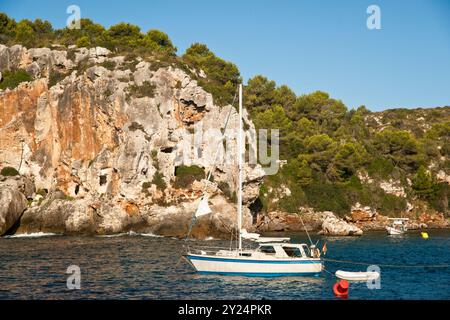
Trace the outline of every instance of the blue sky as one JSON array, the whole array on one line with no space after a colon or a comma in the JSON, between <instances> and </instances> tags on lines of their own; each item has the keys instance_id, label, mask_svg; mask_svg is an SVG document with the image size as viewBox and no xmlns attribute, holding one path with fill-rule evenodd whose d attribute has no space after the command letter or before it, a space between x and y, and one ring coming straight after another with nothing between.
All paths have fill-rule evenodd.
<instances>
[{"instance_id":1,"label":"blue sky","mask_svg":"<svg viewBox=\"0 0 450 320\"><path fill-rule=\"evenodd\" d=\"M203 0L154 0L150 1L62 0L58 1L0 0L0 10L17 20L41 18L49 20L57 28L63 27L68 16L65 9L72 4L80 6L82 17L87 17L107 27L123 21L139 25L142 31L156 28L167 32L181 54L193 42L203 42L219 56L237 64L245 80L257 74L264 75L280 84L287 84L298 94L322 90L341 100L350 108L365 105L372 110L401 107L429 107L450 105L450 1L446 0L358 0L336 1L267 0L225 1ZM373 3L381 8L381 30L370 30L366 27L367 7Z\"/></svg>"}]
</instances>

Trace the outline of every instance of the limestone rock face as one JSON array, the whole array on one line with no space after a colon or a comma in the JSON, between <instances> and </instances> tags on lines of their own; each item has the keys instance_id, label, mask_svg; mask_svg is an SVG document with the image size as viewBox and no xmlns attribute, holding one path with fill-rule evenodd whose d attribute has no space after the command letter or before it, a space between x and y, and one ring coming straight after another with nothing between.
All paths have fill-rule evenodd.
<instances>
[{"instance_id":1,"label":"limestone rock face","mask_svg":"<svg viewBox=\"0 0 450 320\"><path fill-rule=\"evenodd\" d=\"M184 71L173 67L155 68L151 62L138 58L130 62L119 56L113 57L109 50L102 48L70 48L71 52L46 48L28 49L18 45L10 47L0 45L0 72L17 68L26 69L33 77L33 81L21 84L13 90L0 90L0 166L20 167L20 174L33 180L36 190L61 190L69 199L42 199L33 201L32 206L23 216L19 230L24 232L33 230L72 233L80 232L105 233L121 232L129 228L152 229L156 232L180 234L177 224L195 211L193 205L200 198L202 188L181 190L174 187L176 167L196 165L209 171L215 159L227 115L231 113L226 139L227 152L213 173L215 188L220 184L228 184L232 194L237 180L235 167L236 147L235 135L239 117L233 106L215 106L212 95L206 92ZM222 233L236 209L219 189L210 200L220 202L207 227ZM249 205L256 199L264 172L259 165L246 165L244 169L244 204ZM157 175L166 183L163 191L153 183ZM254 145L257 139L246 132L248 144ZM253 123L245 116L246 128L254 129ZM59 82L50 82L50 75L59 74ZM112 62L116 66L106 68L105 61Z\"/></svg>"},{"instance_id":2,"label":"limestone rock face","mask_svg":"<svg viewBox=\"0 0 450 320\"><path fill-rule=\"evenodd\" d=\"M364 232L360 228L337 217L333 213L328 211L322 212L317 212L309 208L300 208L298 214L291 214L283 212L271 212L266 215L260 216L257 218L256 229L261 232L268 231L306 231L319 231L320 234L335 236L351 236L360 235Z\"/></svg>"},{"instance_id":3,"label":"limestone rock face","mask_svg":"<svg viewBox=\"0 0 450 320\"><path fill-rule=\"evenodd\" d=\"M259 232L276 231L305 231L305 226L307 231L319 230L321 223L317 216L316 218L311 220L302 215L275 211L258 217L256 227ZM304 227L302 223L302 218L305 225Z\"/></svg>"},{"instance_id":4,"label":"limestone rock face","mask_svg":"<svg viewBox=\"0 0 450 320\"><path fill-rule=\"evenodd\" d=\"M16 190L23 194L27 199L32 199L35 192L35 188L33 180L29 177L20 176L16 176L6 177L0 176L0 184L3 188L8 187L14 190Z\"/></svg>"},{"instance_id":5,"label":"limestone rock face","mask_svg":"<svg viewBox=\"0 0 450 320\"><path fill-rule=\"evenodd\" d=\"M155 206L152 210L148 210L144 217L149 227L142 228L142 231L168 236L181 237L185 236L191 220L192 212L196 210L198 201L193 202L186 202L177 206L163 207ZM210 207L214 213L200 217L192 229L192 236L198 238L205 238L209 236L216 237L220 237L221 235L230 233L237 228L236 221L236 216L237 212L235 206L222 196L218 195L210 199ZM252 218L249 209L244 207L243 218L243 228L251 228L252 224ZM161 212L161 214L154 214L157 212Z\"/></svg>"},{"instance_id":6,"label":"limestone rock face","mask_svg":"<svg viewBox=\"0 0 450 320\"><path fill-rule=\"evenodd\" d=\"M363 206L358 203L356 203L351 209L351 213L350 217L346 217L347 222L362 222L373 221L376 217L377 213L376 210L375 210L368 206Z\"/></svg>"},{"instance_id":7,"label":"limestone rock face","mask_svg":"<svg viewBox=\"0 0 450 320\"><path fill-rule=\"evenodd\" d=\"M27 202L25 196L16 188L10 185L0 182L0 235L4 234L17 222L27 206Z\"/></svg>"},{"instance_id":8,"label":"limestone rock face","mask_svg":"<svg viewBox=\"0 0 450 320\"><path fill-rule=\"evenodd\" d=\"M356 226L336 217L332 212L324 212L326 216L322 223L322 229L320 233L325 235L340 236L358 236L363 234L362 230Z\"/></svg>"},{"instance_id":9,"label":"limestone rock face","mask_svg":"<svg viewBox=\"0 0 450 320\"><path fill-rule=\"evenodd\" d=\"M450 220L446 219L443 213L423 213L418 217L417 221L412 221L412 223L416 222L419 226L418 228L428 227L431 228L446 228L450 227Z\"/></svg>"}]
</instances>

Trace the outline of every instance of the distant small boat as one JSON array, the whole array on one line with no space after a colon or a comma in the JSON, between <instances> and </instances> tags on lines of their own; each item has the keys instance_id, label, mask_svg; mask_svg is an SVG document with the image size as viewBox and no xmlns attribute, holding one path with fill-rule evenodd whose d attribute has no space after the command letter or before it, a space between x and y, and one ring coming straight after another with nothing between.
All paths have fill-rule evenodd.
<instances>
[{"instance_id":1,"label":"distant small boat","mask_svg":"<svg viewBox=\"0 0 450 320\"><path fill-rule=\"evenodd\" d=\"M405 224L405 222L409 220L408 218L389 218L389 220L393 220L392 225L386 227L386 231L387 231L389 235L400 235L404 234L407 230L407 228Z\"/></svg>"},{"instance_id":2,"label":"distant small boat","mask_svg":"<svg viewBox=\"0 0 450 320\"><path fill-rule=\"evenodd\" d=\"M335 274L337 278L343 279L349 281L362 281L375 280L379 278L380 274L377 272L350 272L346 271L338 270Z\"/></svg>"}]
</instances>

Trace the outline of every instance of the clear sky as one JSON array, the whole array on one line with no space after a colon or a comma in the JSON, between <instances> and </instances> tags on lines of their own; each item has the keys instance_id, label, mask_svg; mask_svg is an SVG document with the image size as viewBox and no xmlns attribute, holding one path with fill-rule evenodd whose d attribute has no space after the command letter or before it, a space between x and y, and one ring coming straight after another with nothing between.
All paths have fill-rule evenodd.
<instances>
[{"instance_id":1,"label":"clear sky","mask_svg":"<svg viewBox=\"0 0 450 320\"><path fill-rule=\"evenodd\" d=\"M264 75L280 84L287 84L298 94L322 90L341 100L350 108L365 104L371 111L397 107L429 107L450 105L450 0L350 0L344 1L326 0L225 0L153 0L145 1L123 0L58 0L0 0L0 10L17 20L39 18L48 20L57 28L65 27L68 6L74 4L80 7L82 17L90 18L106 27L123 21L139 25L142 31L156 28L167 32L181 54L193 42L203 42L219 56L237 64L245 80L257 74ZM368 5L377 4L381 10L381 30L369 30L366 25Z\"/></svg>"}]
</instances>

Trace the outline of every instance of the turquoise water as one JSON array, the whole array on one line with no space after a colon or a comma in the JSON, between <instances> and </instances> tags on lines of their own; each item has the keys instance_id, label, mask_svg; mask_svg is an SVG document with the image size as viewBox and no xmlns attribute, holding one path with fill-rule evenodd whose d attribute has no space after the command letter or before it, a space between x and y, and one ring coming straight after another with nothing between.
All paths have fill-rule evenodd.
<instances>
[{"instance_id":1,"label":"turquoise water","mask_svg":"<svg viewBox=\"0 0 450 320\"><path fill-rule=\"evenodd\" d=\"M264 299L333 299L332 287L336 280L329 272L333 273L337 270L364 271L364 266L325 262L326 271L319 277L250 278L242 277L206 275L197 275L184 260L180 260L183 241L167 238L136 235L125 235L118 237L77 237L51 236L32 238L0 238L0 299ZM381 264L410 265L435 265L450 264L450 231L429 230L430 238L424 241L417 232L400 237L390 237L382 233L371 233L358 238L326 238L313 236L313 240L327 241L328 252L325 258ZM350 283L350 299L450 299L450 268L401 268L381 267L381 289L368 289L366 283ZM68 290L66 284L67 277L66 270L69 265L79 265L81 273L81 290ZM307 242L307 236L302 233L277 234L277 236L291 236L293 240ZM227 241L210 240L203 243L210 246L229 245Z\"/></svg>"}]
</instances>

